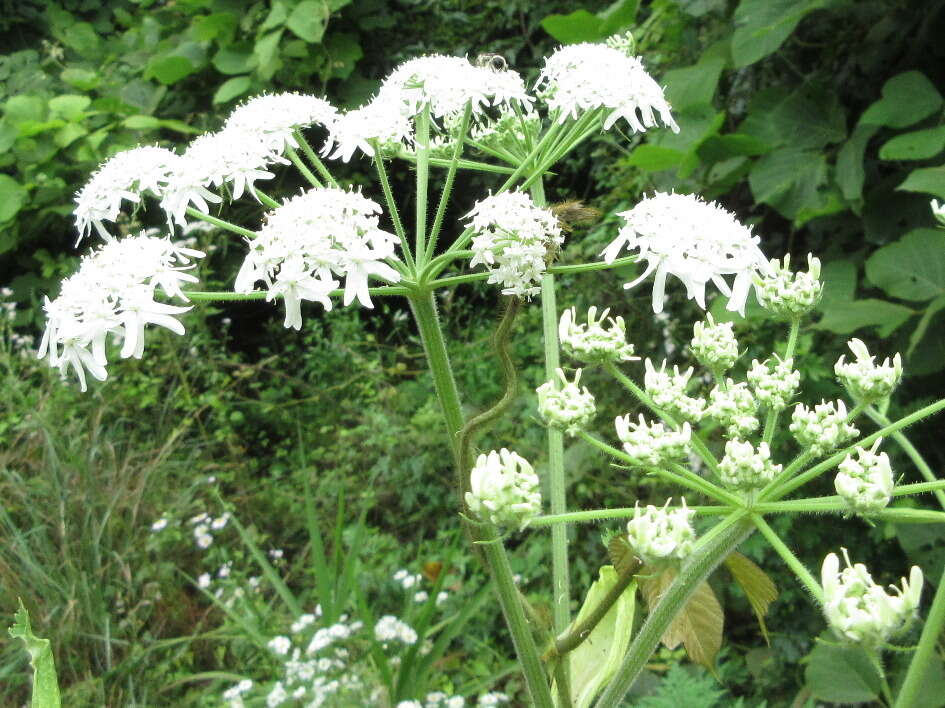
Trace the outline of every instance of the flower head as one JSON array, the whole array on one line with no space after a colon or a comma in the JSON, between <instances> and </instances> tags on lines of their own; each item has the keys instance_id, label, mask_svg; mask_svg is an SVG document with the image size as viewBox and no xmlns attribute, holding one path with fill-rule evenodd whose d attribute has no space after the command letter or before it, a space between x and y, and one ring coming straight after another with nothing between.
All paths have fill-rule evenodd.
<instances>
[{"instance_id":1,"label":"flower head","mask_svg":"<svg viewBox=\"0 0 945 708\"><path fill-rule=\"evenodd\" d=\"M373 156L375 152L374 143L384 152L398 149L404 141L412 140L413 128L400 103L388 97L379 96L364 106L339 114L329 127L329 137L322 149L322 154L332 159L340 159L347 163L358 149L368 156Z\"/></svg>"},{"instance_id":2,"label":"flower head","mask_svg":"<svg viewBox=\"0 0 945 708\"><path fill-rule=\"evenodd\" d=\"M638 423L632 423L629 415L616 417L615 425L618 438L623 442L625 453L643 467L658 467L669 462L684 459L688 453L691 436L690 424L685 422L679 430L668 429L661 423L647 423L641 413Z\"/></svg>"},{"instance_id":3,"label":"flower head","mask_svg":"<svg viewBox=\"0 0 945 708\"><path fill-rule=\"evenodd\" d=\"M249 99L238 106L225 121L224 130L252 135L272 154L281 155L287 146L297 149L299 145L294 136L294 131L318 125L330 128L337 116L337 111L329 102L316 96L291 92L274 94L262 94Z\"/></svg>"},{"instance_id":4,"label":"flower head","mask_svg":"<svg viewBox=\"0 0 945 708\"><path fill-rule=\"evenodd\" d=\"M669 499L662 509L648 504L642 511L637 503L633 518L627 523L628 540L635 554L648 565L655 566L682 561L691 553L695 540L695 534L690 521L695 512L687 508L683 498L681 507L668 509Z\"/></svg>"},{"instance_id":5,"label":"flower head","mask_svg":"<svg viewBox=\"0 0 945 708\"><path fill-rule=\"evenodd\" d=\"M539 95L553 112L557 112L559 123L569 118L575 119L587 111L604 109L607 113L602 126L608 131L618 119L623 118L635 132L642 132L657 125L656 115L675 132L679 131L661 88L645 70L641 61L619 49L605 44L580 43L561 47L545 60L545 64L536 84Z\"/></svg>"},{"instance_id":6,"label":"flower head","mask_svg":"<svg viewBox=\"0 0 945 708\"><path fill-rule=\"evenodd\" d=\"M824 593L824 610L829 625L841 640L865 645L869 648L877 648L893 635L904 629L918 609L923 583L922 570L916 566L911 567L909 580L902 579L902 589L892 586L893 594L889 594L874 582L865 565L859 563L851 565L847 551L842 549L847 567L840 571L838 556L833 553L827 554L822 567L822 581Z\"/></svg>"},{"instance_id":7,"label":"flower head","mask_svg":"<svg viewBox=\"0 0 945 708\"><path fill-rule=\"evenodd\" d=\"M658 407L665 409L677 414L686 419L696 421L700 419L704 411L705 403L703 399L689 397L685 392L693 372L691 367L684 372L680 372L678 366L674 366L671 373L666 371L666 362L662 362L660 370L656 370L651 361L646 358L645 363L644 385L646 390Z\"/></svg>"},{"instance_id":8,"label":"flower head","mask_svg":"<svg viewBox=\"0 0 945 708\"><path fill-rule=\"evenodd\" d=\"M808 448L815 455L821 455L838 447L856 435L859 431L851 424L847 423L847 412L844 401L829 402L823 401L812 409L808 409L804 404L799 404L795 407L789 429L802 446Z\"/></svg>"},{"instance_id":9,"label":"flower head","mask_svg":"<svg viewBox=\"0 0 945 708\"><path fill-rule=\"evenodd\" d=\"M891 363L888 357L882 364L874 364L874 357L870 356L865 344L860 340L855 338L849 341L848 346L855 357L855 361L846 363L842 354L836 363L834 369L836 374L846 388L857 401L870 403L887 398L899 383L903 370L900 353L895 354Z\"/></svg>"},{"instance_id":10,"label":"flower head","mask_svg":"<svg viewBox=\"0 0 945 708\"><path fill-rule=\"evenodd\" d=\"M783 264L775 259L771 260L769 269L755 280L756 294L760 304L776 316L784 318L795 318L809 313L816 305L821 297L823 286L819 279L821 266L819 259L808 253L808 273L800 272L792 273L789 268L790 264L790 254L783 258Z\"/></svg>"},{"instance_id":11,"label":"flower head","mask_svg":"<svg viewBox=\"0 0 945 708\"><path fill-rule=\"evenodd\" d=\"M757 409L758 405L752 392L746 383L742 382L736 383L730 378L724 384L713 388L709 395L708 405L705 410L705 415L714 418L727 428L728 435L734 438L743 438L758 428Z\"/></svg>"},{"instance_id":12,"label":"flower head","mask_svg":"<svg viewBox=\"0 0 945 708\"><path fill-rule=\"evenodd\" d=\"M581 369L577 370L573 381L568 381L562 369L558 368L556 372L560 385L553 380L543 383L537 390L539 413L549 426L559 428L573 436L588 425L595 412L595 404L594 397L586 387L579 387Z\"/></svg>"},{"instance_id":13,"label":"flower head","mask_svg":"<svg viewBox=\"0 0 945 708\"><path fill-rule=\"evenodd\" d=\"M705 322L697 321L694 326L694 334L691 344L692 352L698 362L714 373L721 374L728 370L732 366L739 356L738 343L733 332L733 322L715 323L713 316L709 313Z\"/></svg>"},{"instance_id":14,"label":"flower head","mask_svg":"<svg viewBox=\"0 0 945 708\"><path fill-rule=\"evenodd\" d=\"M561 246L564 239L558 220L551 211L536 206L527 194L519 192L505 192L480 200L466 217L475 234L471 246L474 255L470 262L471 266L483 264L490 270L489 283L500 283L503 287L503 294L530 297L539 291L538 283L545 270L549 251Z\"/></svg>"},{"instance_id":15,"label":"flower head","mask_svg":"<svg viewBox=\"0 0 945 708\"><path fill-rule=\"evenodd\" d=\"M497 526L521 529L542 510L538 478L530 464L515 452L504 448L499 451L493 451L479 456L470 474L470 491L466 493L465 500L470 511L482 520L489 521Z\"/></svg>"},{"instance_id":16,"label":"flower head","mask_svg":"<svg viewBox=\"0 0 945 708\"><path fill-rule=\"evenodd\" d=\"M838 465L838 472L834 482L837 493L844 501L852 512L862 514L874 514L885 508L890 501L894 486L893 474L887 454L875 452L883 440L879 438L869 450L859 447L855 448L856 457L849 455Z\"/></svg>"},{"instance_id":17,"label":"flower head","mask_svg":"<svg viewBox=\"0 0 945 708\"><path fill-rule=\"evenodd\" d=\"M661 312L664 304L666 276L672 274L685 284L688 296L705 309L705 287L711 281L729 298L728 309L743 314L754 274L767 268L766 260L758 246L759 238L737 221L734 215L713 203L704 202L694 195L658 193L652 197L646 198L630 210L619 214L627 223L602 253L606 262L613 262L624 247L638 250L640 259L648 262L644 272L634 281L623 286L629 289L655 272L652 300L654 312ZM735 275L731 288L724 277L730 275Z\"/></svg>"},{"instance_id":18,"label":"flower head","mask_svg":"<svg viewBox=\"0 0 945 708\"><path fill-rule=\"evenodd\" d=\"M733 488L746 491L761 488L775 477L781 469L781 465L774 465L770 459L770 450L768 444L763 442L756 448L749 442L734 440L729 440L725 447L725 454L719 465L719 477L724 484Z\"/></svg>"},{"instance_id":19,"label":"flower head","mask_svg":"<svg viewBox=\"0 0 945 708\"><path fill-rule=\"evenodd\" d=\"M576 359L590 363L638 360L634 355L634 346L626 342L626 327L622 317L608 318L609 309L604 309L598 319L596 307L591 306L587 314L587 324L577 322L576 309L572 307L564 310L559 321L559 337L562 347L566 354Z\"/></svg>"},{"instance_id":20,"label":"flower head","mask_svg":"<svg viewBox=\"0 0 945 708\"><path fill-rule=\"evenodd\" d=\"M767 407L771 410L780 410L786 407L792 398L796 395L800 381L800 373L793 369L793 358L782 360L777 357L774 362L767 361L763 363L753 360L752 365L747 374L747 379L759 404Z\"/></svg>"}]
</instances>

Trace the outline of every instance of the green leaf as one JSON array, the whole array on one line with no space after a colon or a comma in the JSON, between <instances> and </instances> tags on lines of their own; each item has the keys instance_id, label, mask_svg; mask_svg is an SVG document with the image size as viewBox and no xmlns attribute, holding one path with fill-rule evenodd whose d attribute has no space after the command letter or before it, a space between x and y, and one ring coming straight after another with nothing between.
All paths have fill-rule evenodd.
<instances>
[{"instance_id":1,"label":"green leaf","mask_svg":"<svg viewBox=\"0 0 945 708\"><path fill-rule=\"evenodd\" d=\"M323 46L328 57L331 78L348 78L354 70L357 63L363 56L363 51L356 34L338 32L334 32L324 41Z\"/></svg>"},{"instance_id":2,"label":"green leaf","mask_svg":"<svg viewBox=\"0 0 945 708\"><path fill-rule=\"evenodd\" d=\"M843 141L846 137L846 118L842 107L833 88L817 84L808 84L791 91L780 88L773 88L760 91L752 98L747 116L740 126L738 132L751 135L770 145L783 145L791 149L818 148Z\"/></svg>"},{"instance_id":3,"label":"green leaf","mask_svg":"<svg viewBox=\"0 0 945 708\"><path fill-rule=\"evenodd\" d=\"M794 220L795 224L801 225L811 218L840 211L844 209L839 193L830 191L828 187L828 173L825 155L821 151L792 149L785 148L766 154L756 161L749 175L749 185L756 200L770 205L786 217Z\"/></svg>"},{"instance_id":4,"label":"green leaf","mask_svg":"<svg viewBox=\"0 0 945 708\"><path fill-rule=\"evenodd\" d=\"M198 128L192 126L182 121L175 119L161 119L159 125L163 128L184 134L194 135L203 132Z\"/></svg>"},{"instance_id":5,"label":"green leaf","mask_svg":"<svg viewBox=\"0 0 945 708\"><path fill-rule=\"evenodd\" d=\"M735 68L745 67L776 51L792 32L805 15L823 5L822 0L742 0L735 11L734 18L736 28L732 38L732 57Z\"/></svg>"},{"instance_id":6,"label":"green leaf","mask_svg":"<svg viewBox=\"0 0 945 708\"><path fill-rule=\"evenodd\" d=\"M248 76L240 76L229 79L221 84L215 93L212 100L213 104L225 103L235 98L244 94L249 89L252 84L252 79Z\"/></svg>"},{"instance_id":7,"label":"green leaf","mask_svg":"<svg viewBox=\"0 0 945 708\"><path fill-rule=\"evenodd\" d=\"M48 105L52 115L61 117L74 122L81 120L84 116L84 111L91 105L91 99L86 96L65 94L57 96L49 100Z\"/></svg>"},{"instance_id":8,"label":"green leaf","mask_svg":"<svg viewBox=\"0 0 945 708\"><path fill-rule=\"evenodd\" d=\"M945 231L921 227L910 232L897 241L879 249L870 256L865 265L867 279L892 297L915 301L929 300L945 293Z\"/></svg>"},{"instance_id":9,"label":"green leaf","mask_svg":"<svg viewBox=\"0 0 945 708\"><path fill-rule=\"evenodd\" d=\"M126 118L121 122L123 126L133 130L153 130L161 127L161 121L156 117L145 115L134 115Z\"/></svg>"},{"instance_id":10,"label":"green leaf","mask_svg":"<svg viewBox=\"0 0 945 708\"><path fill-rule=\"evenodd\" d=\"M933 653L927 666L922 683L922 690L919 695L914 696L915 701L909 708L942 708L945 704L945 663L937 653ZM905 678L908 661L912 658L910 653L897 657L901 663L901 670L896 672L897 681L894 687L894 695L899 695L901 684Z\"/></svg>"},{"instance_id":11,"label":"green leaf","mask_svg":"<svg viewBox=\"0 0 945 708\"><path fill-rule=\"evenodd\" d=\"M734 579L744 592L759 622L760 628L766 641L769 641L767 630L764 619L770 604L777 599L778 593L776 586L769 576L752 561L742 554L737 552L733 552L723 561Z\"/></svg>"},{"instance_id":12,"label":"green leaf","mask_svg":"<svg viewBox=\"0 0 945 708\"><path fill-rule=\"evenodd\" d=\"M942 97L933 84L920 72L914 70L905 72L891 78L883 85L881 98L870 106L859 119L861 124L885 126L895 128L902 128L912 125L929 116L941 107L943 102Z\"/></svg>"},{"instance_id":13,"label":"green leaf","mask_svg":"<svg viewBox=\"0 0 945 708\"><path fill-rule=\"evenodd\" d=\"M213 58L211 63L220 73L228 75L248 73L254 69L258 63L251 44L244 42L225 47L220 49Z\"/></svg>"},{"instance_id":14,"label":"green leaf","mask_svg":"<svg viewBox=\"0 0 945 708\"><path fill-rule=\"evenodd\" d=\"M813 697L822 700L833 703L859 703L876 700L880 692L881 679L865 651L861 648L837 646L819 642L806 659L805 679Z\"/></svg>"},{"instance_id":15,"label":"green leaf","mask_svg":"<svg viewBox=\"0 0 945 708\"><path fill-rule=\"evenodd\" d=\"M850 201L859 201L862 197L862 191L865 178L863 163L866 148L869 141L879 128L875 126L859 124L855 129L853 133L838 151L836 163L836 179L844 198Z\"/></svg>"},{"instance_id":16,"label":"green leaf","mask_svg":"<svg viewBox=\"0 0 945 708\"><path fill-rule=\"evenodd\" d=\"M636 147L627 159L626 164L651 172L666 170L678 166L686 154L677 150L653 144L643 144Z\"/></svg>"},{"instance_id":17,"label":"green leaf","mask_svg":"<svg viewBox=\"0 0 945 708\"><path fill-rule=\"evenodd\" d=\"M579 9L568 14L552 14L541 20L541 26L551 36L563 44L571 44L585 42L597 42L605 37L603 30L605 23L603 19L583 9Z\"/></svg>"},{"instance_id":18,"label":"green leaf","mask_svg":"<svg viewBox=\"0 0 945 708\"><path fill-rule=\"evenodd\" d=\"M857 282L856 266L848 261L834 261L824 265L822 272L824 290L818 309L824 315L814 328L845 335L866 327L877 327L880 336L885 338L915 314L913 310L902 305L878 299L855 300L855 294Z\"/></svg>"},{"instance_id":19,"label":"green leaf","mask_svg":"<svg viewBox=\"0 0 945 708\"><path fill-rule=\"evenodd\" d=\"M61 80L73 87L85 91L90 91L98 87L101 82L101 77L93 70L74 67L68 67L60 75Z\"/></svg>"},{"instance_id":20,"label":"green leaf","mask_svg":"<svg viewBox=\"0 0 945 708\"><path fill-rule=\"evenodd\" d=\"M101 40L99 36L92 25L86 22L78 22L65 29L60 36L62 43L75 51L84 58L89 59L96 59L100 53L101 47Z\"/></svg>"},{"instance_id":21,"label":"green leaf","mask_svg":"<svg viewBox=\"0 0 945 708\"><path fill-rule=\"evenodd\" d=\"M570 663L571 687L571 698L574 708L589 708L601 689L615 674L629 645L635 610L635 584L631 582L583 643L566 656ZM581 622L597 605L618 581L618 574L613 566L602 566L599 572L599 577L589 588L585 601L575 620L575 624ZM557 698L557 689L553 686L553 695Z\"/></svg>"},{"instance_id":22,"label":"green leaf","mask_svg":"<svg viewBox=\"0 0 945 708\"><path fill-rule=\"evenodd\" d=\"M30 708L60 708L60 697L53 654L49 640L36 637L32 631L28 612L24 606L22 600L19 600L19 608L14 616L14 624L7 630L12 638L22 640L30 657L30 664L33 670L33 680Z\"/></svg>"},{"instance_id":23,"label":"green leaf","mask_svg":"<svg viewBox=\"0 0 945 708\"><path fill-rule=\"evenodd\" d=\"M665 94L674 110L681 110L691 107L705 105L711 105L725 61L719 57L703 57L696 65L671 70L665 73L662 82L665 86Z\"/></svg>"},{"instance_id":24,"label":"green leaf","mask_svg":"<svg viewBox=\"0 0 945 708\"><path fill-rule=\"evenodd\" d=\"M265 78L271 77L275 72L278 66L278 61L275 57L283 31L278 30L264 36L256 41L253 50L254 55L257 59L259 72Z\"/></svg>"},{"instance_id":25,"label":"green leaf","mask_svg":"<svg viewBox=\"0 0 945 708\"><path fill-rule=\"evenodd\" d=\"M38 96L21 94L7 99L4 105L4 111L6 119L14 126L30 121L42 121L46 115L46 102Z\"/></svg>"},{"instance_id":26,"label":"green leaf","mask_svg":"<svg viewBox=\"0 0 945 708\"><path fill-rule=\"evenodd\" d=\"M229 12L216 12L211 14L195 18L192 24L194 37L200 41L209 41L218 39L222 42L228 41L235 33L238 23L236 14Z\"/></svg>"},{"instance_id":27,"label":"green leaf","mask_svg":"<svg viewBox=\"0 0 945 708\"><path fill-rule=\"evenodd\" d=\"M613 34L627 27L632 25L635 21L639 6L639 0L617 0L608 7L597 14L604 22L601 30L605 37Z\"/></svg>"},{"instance_id":28,"label":"green leaf","mask_svg":"<svg viewBox=\"0 0 945 708\"><path fill-rule=\"evenodd\" d=\"M269 13L258 29L261 32L266 32L270 30L284 25L289 13L288 7L285 2L278 0L274 0Z\"/></svg>"},{"instance_id":29,"label":"green leaf","mask_svg":"<svg viewBox=\"0 0 945 708\"><path fill-rule=\"evenodd\" d=\"M698 151L699 158L708 163L716 162L739 156L756 156L764 154L772 150L771 146L755 137L739 133L730 133L732 134L710 136L699 146Z\"/></svg>"},{"instance_id":30,"label":"green leaf","mask_svg":"<svg viewBox=\"0 0 945 708\"><path fill-rule=\"evenodd\" d=\"M945 167L928 167L913 170L903 182L896 187L897 190L915 192L933 195L940 198L945 199Z\"/></svg>"},{"instance_id":31,"label":"green leaf","mask_svg":"<svg viewBox=\"0 0 945 708\"><path fill-rule=\"evenodd\" d=\"M22 185L10 176L4 174L0 174L0 223L6 222L13 218L22 208L26 202L28 197L28 190Z\"/></svg>"},{"instance_id":32,"label":"green leaf","mask_svg":"<svg viewBox=\"0 0 945 708\"><path fill-rule=\"evenodd\" d=\"M690 659L715 673L714 659L721 647L724 624L724 616L720 605L708 583L703 582L698 585L685 606L676 616L662 636L662 642L669 650L683 644ZM676 577L677 571L671 567L656 575L644 568L640 574L650 576L639 581L641 589L651 612Z\"/></svg>"},{"instance_id":33,"label":"green leaf","mask_svg":"<svg viewBox=\"0 0 945 708\"><path fill-rule=\"evenodd\" d=\"M329 15L329 10L326 3L318 0L303 0L292 10L285 23L286 27L301 39L311 43L320 42L323 37Z\"/></svg>"},{"instance_id":34,"label":"green leaf","mask_svg":"<svg viewBox=\"0 0 945 708\"><path fill-rule=\"evenodd\" d=\"M173 84L195 72L196 68L187 57L176 55L162 55L153 58L149 61L143 74L144 78L155 78L165 86Z\"/></svg>"},{"instance_id":35,"label":"green leaf","mask_svg":"<svg viewBox=\"0 0 945 708\"><path fill-rule=\"evenodd\" d=\"M64 149L81 137L87 134L88 130L80 124L76 123L68 123L57 131L54 136L54 142L60 148Z\"/></svg>"},{"instance_id":36,"label":"green leaf","mask_svg":"<svg viewBox=\"0 0 945 708\"><path fill-rule=\"evenodd\" d=\"M911 357L923 339L935 315L945 308L945 294L933 300L924 311L917 324L915 329L910 337L909 346L906 352L906 358Z\"/></svg>"},{"instance_id":37,"label":"green leaf","mask_svg":"<svg viewBox=\"0 0 945 708\"><path fill-rule=\"evenodd\" d=\"M931 158L939 154L945 147L945 125L933 128L911 132L897 136L889 140L880 148L879 155L882 160L918 160Z\"/></svg>"}]
</instances>

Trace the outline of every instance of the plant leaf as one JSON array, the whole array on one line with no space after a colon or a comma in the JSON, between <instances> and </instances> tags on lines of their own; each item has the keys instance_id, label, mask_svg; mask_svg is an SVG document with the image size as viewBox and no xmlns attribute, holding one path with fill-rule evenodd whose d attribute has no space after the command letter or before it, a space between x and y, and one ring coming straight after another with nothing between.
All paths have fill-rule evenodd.
<instances>
[{"instance_id":1,"label":"plant leaf","mask_svg":"<svg viewBox=\"0 0 945 708\"><path fill-rule=\"evenodd\" d=\"M932 114L942 106L942 97L930 80L921 72L913 70L901 73L891 78L883 85L881 98L868 107L861 117L859 123L865 125L877 125L900 128L912 125Z\"/></svg>"},{"instance_id":2,"label":"plant leaf","mask_svg":"<svg viewBox=\"0 0 945 708\"><path fill-rule=\"evenodd\" d=\"M734 579L743 590L758 619L761 631L766 641L770 644L766 626L764 619L769 606L778 596L777 588L769 576L758 566L752 561L741 553L733 552L726 558L724 562Z\"/></svg>"},{"instance_id":3,"label":"plant leaf","mask_svg":"<svg viewBox=\"0 0 945 708\"><path fill-rule=\"evenodd\" d=\"M31 708L57 708L61 705L53 655L49 640L36 637L32 632L28 612L24 606L22 600L19 600L19 608L14 616L14 624L8 630L10 637L22 639L30 656L30 663L33 670L33 684L32 689Z\"/></svg>"},{"instance_id":4,"label":"plant leaf","mask_svg":"<svg viewBox=\"0 0 945 708\"><path fill-rule=\"evenodd\" d=\"M913 170L907 177L896 189L900 191L907 191L932 195L945 200L945 167L926 167Z\"/></svg>"},{"instance_id":5,"label":"plant leaf","mask_svg":"<svg viewBox=\"0 0 945 708\"><path fill-rule=\"evenodd\" d=\"M808 656L805 677L812 696L818 699L834 703L861 703L874 700L878 697L880 689L880 677L864 650L856 647L846 647L820 642Z\"/></svg>"},{"instance_id":6,"label":"plant leaf","mask_svg":"<svg viewBox=\"0 0 945 708\"><path fill-rule=\"evenodd\" d=\"M635 555L631 546L625 534L616 534L608 543L607 547L609 557L618 574L623 575L640 565L640 561Z\"/></svg>"},{"instance_id":7,"label":"plant leaf","mask_svg":"<svg viewBox=\"0 0 945 708\"><path fill-rule=\"evenodd\" d=\"M880 248L870 256L865 265L866 276L870 282L890 296L912 301L930 300L945 293L945 232L938 229L921 228L912 230L897 241Z\"/></svg>"}]
</instances>

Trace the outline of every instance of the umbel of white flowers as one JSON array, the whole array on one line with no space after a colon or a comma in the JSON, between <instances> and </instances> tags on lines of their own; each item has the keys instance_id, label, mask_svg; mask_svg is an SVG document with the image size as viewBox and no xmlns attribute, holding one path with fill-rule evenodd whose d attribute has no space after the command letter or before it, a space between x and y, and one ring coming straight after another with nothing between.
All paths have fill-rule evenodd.
<instances>
[{"instance_id":1,"label":"umbel of white flowers","mask_svg":"<svg viewBox=\"0 0 945 708\"><path fill-rule=\"evenodd\" d=\"M786 407L798 391L800 380L800 373L793 368L793 358L783 360L776 356L773 362L769 360L763 363L753 360L751 368L747 371L747 379L759 404L771 410L780 410Z\"/></svg>"},{"instance_id":2,"label":"umbel of white flowers","mask_svg":"<svg viewBox=\"0 0 945 708\"><path fill-rule=\"evenodd\" d=\"M771 260L767 272L756 278L755 291L760 304L776 316L787 319L798 318L812 311L820 299L823 288L820 278L821 266L819 259L810 254L808 256L808 272L792 273L789 268L790 254L784 256L783 263L775 259Z\"/></svg>"},{"instance_id":3,"label":"umbel of white flowers","mask_svg":"<svg viewBox=\"0 0 945 708\"><path fill-rule=\"evenodd\" d=\"M874 582L865 565L859 563L851 565L846 549L842 549L847 568L841 570L838 556L833 553L827 554L822 567L822 582L824 594L824 609L828 625L842 641L861 644L870 649L877 649L892 636L906 628L918 608L923 584L923 573L917 565L911 568L908 583L903 577L901 589L893 586L891 595Z\"/></svg>"},{"instance_id":4,"label":"umbel of white flowers","mask_svg":"<svg viewBox=\"0 0 945 708\"><path fill-rule=\"evenodd\" d=\"M758 428L759 420L756 416L758 405L754 395L745 382L736 383L730 378L721 382L710 391L708 404L705 410L705 415L716 420L726 427L728 435L734 438L743 438Z\"/></svg>"},{"instance_id":5,"label":"umbel of white flowers","mask_svg":"<svg viewBox=\"0 0 945 708\"><path fill-rule=\"evenodd\" d=\"M576 309L572 307L563 311L559 321L559 336L561 347L568 356L587 363L596 363L639 360L634 355L634 346L626 341L626 326L622 317L608 318L609 308L604 310L597 316L597 307L593 306L588 309L586 325L577 321Z\"/></svg>"},{"instance_id":6,"label":"umbel of white flowers","mask_svg":"<svg viewBox=\"0 0 945 708\"><path fill-rule=\"evenodd\" d=\"M823 401L810 409L803 404L798 404L794 410L789 428L801 446L810 450L812 455L821 455L834 449L856 436L859 430L847 421L848 415L844 401L829 402Z\"/></svg>"},{"instance_id":7,"label":"umbel of white flowers","mask_svg":"<svg viewBox=\"0 0 945 708\"><path fill-rule=\"evenodd\" d=\"M465 494L465 501L470 511L480 520L490 522L501 528L523 529L541 510L541 498L539 490L539 480L532 467L526 460L513 451L504 448L498 451L493 450L486 454L480 454L470 474L470 491Z\"/></svg>"},{"instance_id":8,"label":"umbel of white flowers","mask_svg":"<svg viewBox=\"0 0 945 708\"><path fill-rule=\"evenodd\" d=\"M687 421L679 430L667 430L663 423L648 423L640 413L638 423L632 423L629 415L615 417L615 426L618 438L623 442L625 452L638 464L644 467L656 467L666 463L683 460L688 455L692 429Z\"/></svg>"},{"instance_id":9,"label":"umbel of white flowers","mask_svg":"<svg viewBox=\"0 0 945 708\"><path fill-rule=\"evenodd\" d=\"M536 389L539 414L549 426L561 429L573 437L589 424L595 413L595 399L586 387L579 387L582 370L576 370L573 381L568 381L562 369L558 368L555 373L558 381L552 380L544 383Z\"/></svg>"},{"instance_id":10,"label":"umbel of white flowers","mask_svg":"<svg viewBox=\"0 0 945 708\"><path fill-rule=\"evenodd\" d=\"M761 488L773 479L781 469L781 465L772 464L770 457L770 450L767 443L761 442L756 449L751 442L735 440L728 440L725 446L725 454L718 467L720 480L727 486L744 491L748 491Z\"/></svg>"},{"instance_id":11,"label":"umbel of white flowers","mask_svg":"<svg viewBox=\"0 0 945 708\"><path fill-rule=\"evenodd\" d=\"M851 512L866 515L877 513L887 506L891 498L894 487L894 478L889 459L886 453L876 453L883 439L879 437L869 450L856 446L855 451L856 457L848 454L838 466L838 473L835 478L835 487L838 495L844 500Z\"/></svg>"},{"instance_id":12,"label":"umbel of white flowers","mask_svg":"<svg viewBox=\"0 0 945 708\"><path fill-rule=\"evenodd\" d=\"M669 509L669 499L662 509L648 504L643 510L636 504L633 518L627 523L627 535L629 543L635 553L645 564L657 567L678 564L691 553L695 540L695 534L690 521L695 512L687 508L683 498L680 507Z\"/></svg>"},{"instance_id":13,"label":"umbel of white flowers","mask_svg":"<svg viewBox=\"0 0 945 708\"><path fill-rule=\"evenodd\" d=\"M644 385L646 390L658 407L680 416L685 419L695 422L701 418L705 407L705 401L700 398L689 397L685 392L694 371L692 367L681 373L678 366L674 366L672 372L666 371L666 361L662 363L660 369L656 369L648 357L645 361Z\"/></svg>"},{"instance_id":14,"label":"umbel of white flowers","mask_svg":"<svg viewBox=\"0 0 945 708\"><path fill-rule=\"evenodd\" d=\"M848 346L855 357L855 361L847 363L843 354L837 361L834 368L836 374L855 400L866 403L871 403L887 398L896 387L901 379L903 371L900 354L896 353L891 362L888 358L881 364L874 363L874 357L870 356L866 346L861 340L854 338L848 342Z\"/></svg>"},{"instance_id":15,"label":"umbel of white flowers","mask_svg":"<svg viewBox=\"0 0 945 708\"><path fill-rule=\"evenodd\" d=\"M707 314L706 321L697 321L694 326L694 335L690 344L693 355L698 362L715 374L720 375L726 372L739 357L738 343L733 333L733 322L715 323L712 314Z\"/></svg>"}]
</instances>

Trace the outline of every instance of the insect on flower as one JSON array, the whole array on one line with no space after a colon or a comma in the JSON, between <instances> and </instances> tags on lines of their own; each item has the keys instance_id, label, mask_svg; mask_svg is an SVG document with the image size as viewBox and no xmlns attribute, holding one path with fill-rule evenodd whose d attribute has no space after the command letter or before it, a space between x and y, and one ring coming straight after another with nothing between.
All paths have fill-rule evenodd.
<instances>
[{"instance_id":1,"label":"insect on flower","mask_svg":"<svg viewBox=\"0 0 945 708\"><path fill-rule=\"evenodd\" d=\"M482 68L488 68L494 71L504 71L508 68L508 64L505 58L498 54L492 53L484 53L477 56L475 61L475 65Z\"/></svg>"}]
</instances>

